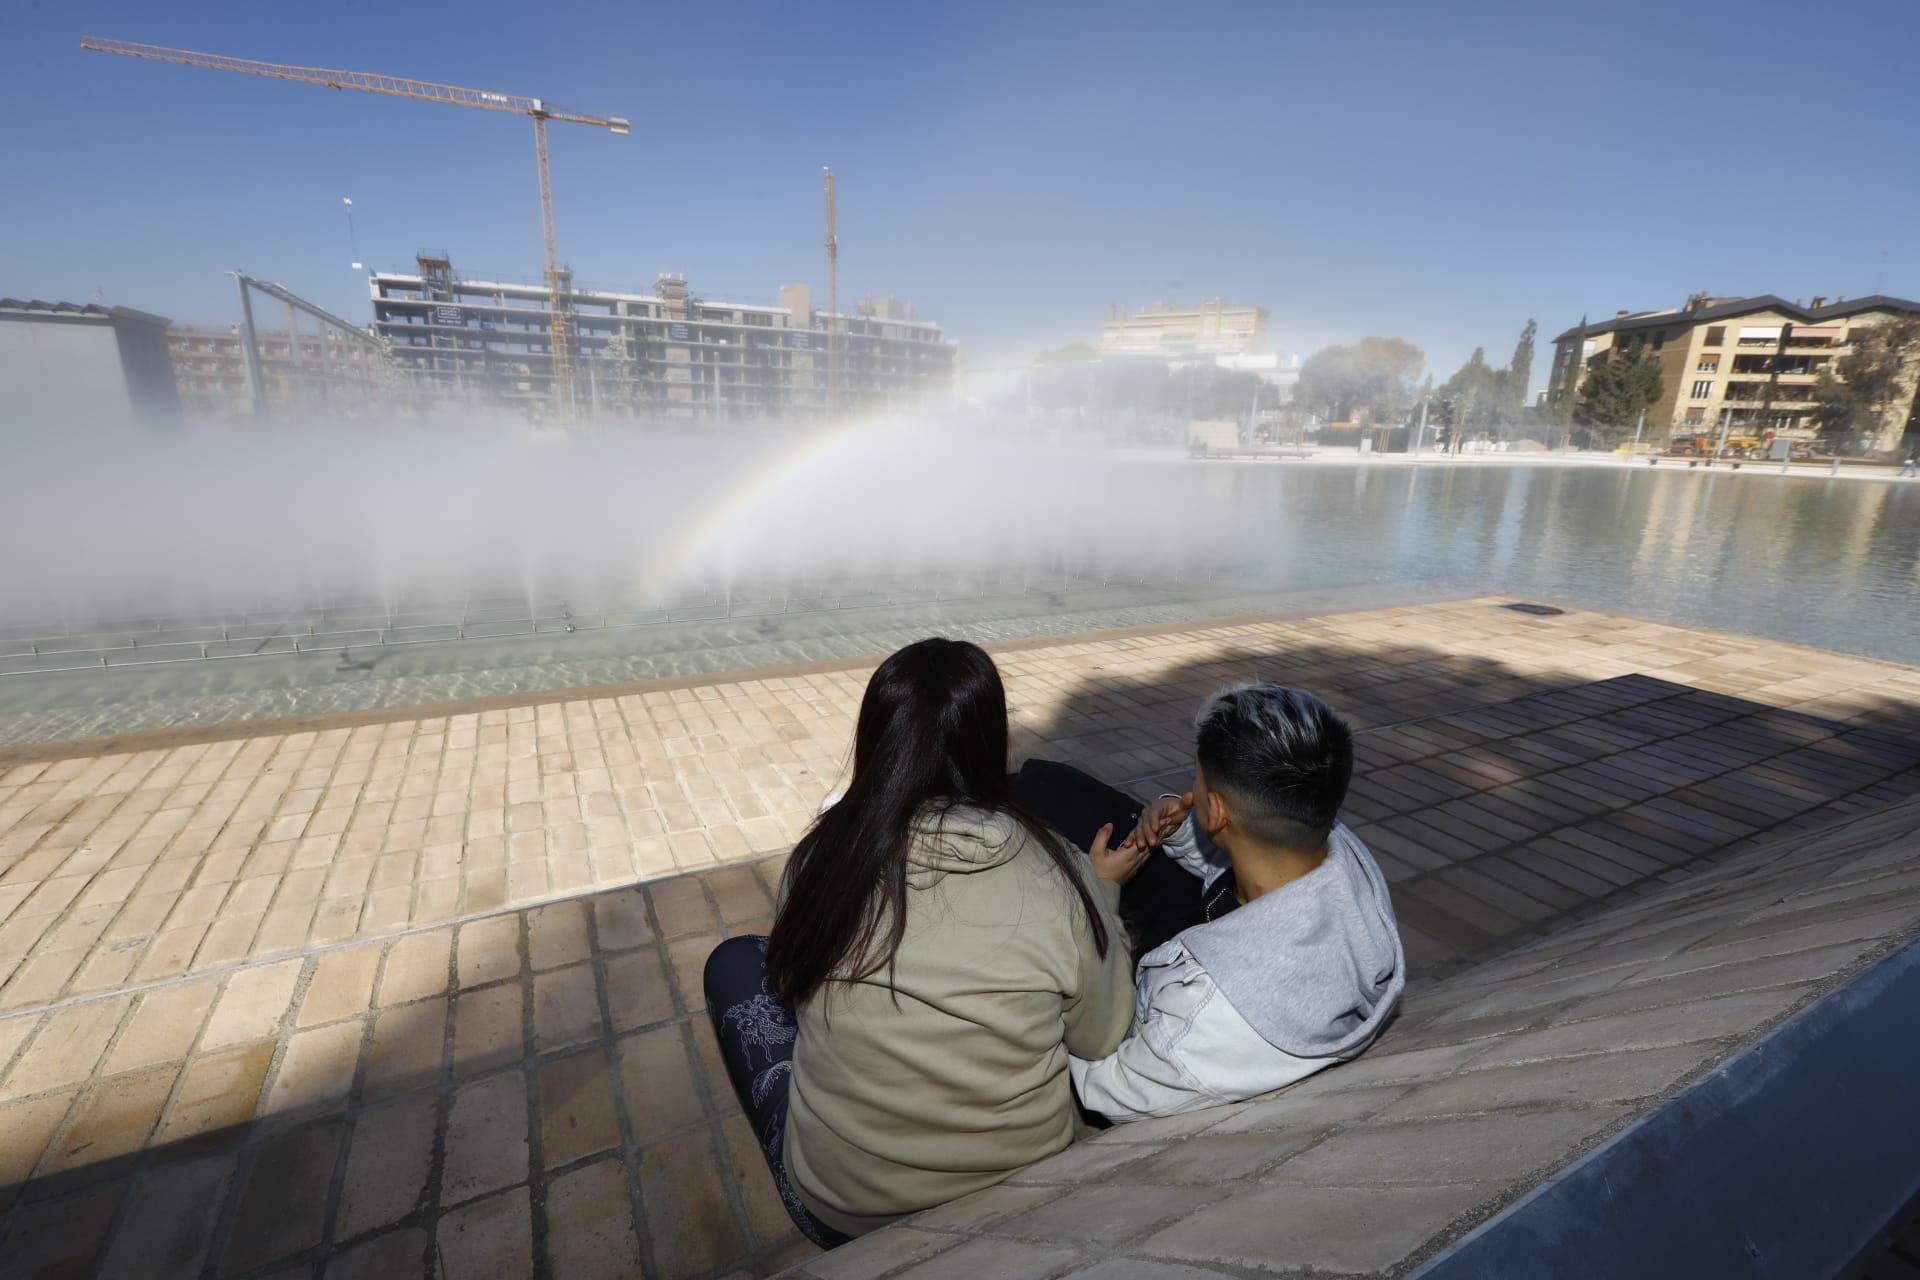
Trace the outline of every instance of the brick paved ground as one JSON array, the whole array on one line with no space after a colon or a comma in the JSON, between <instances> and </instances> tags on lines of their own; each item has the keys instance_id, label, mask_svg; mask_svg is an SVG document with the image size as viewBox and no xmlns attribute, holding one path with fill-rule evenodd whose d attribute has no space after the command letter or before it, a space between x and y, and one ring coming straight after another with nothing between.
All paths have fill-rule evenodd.
<instances>
[{"instance_id":1,"label":"brick paved ground","mask_svg":"<svg viewBox=\"0 0 1920 1280\"><path fill-rule=\"evenodd\" d=\"M103 755L0 759L0 1186L0 1257L32 1260L22 1274L265 1275L711 1275L764 1272L802 1255L713 1062L696 975L714 940L765 923L772 850L784 849L836 776L866 669L807 673L251 737L210 734ZM1689 866L1915 792L1920 671L1836 655L1582 612L1535 619L1476 602L1055 643L1001 654L1024 753L1066 758L1143 790L1179 780L1191 710L1203 692L1234 679L1283 678L1323 692L1365 729L1351 819L1388 866L1415 962L1433 975L1681 877ZM622 888L685 868L701 874Z\"/></svg>"}]
</instances>

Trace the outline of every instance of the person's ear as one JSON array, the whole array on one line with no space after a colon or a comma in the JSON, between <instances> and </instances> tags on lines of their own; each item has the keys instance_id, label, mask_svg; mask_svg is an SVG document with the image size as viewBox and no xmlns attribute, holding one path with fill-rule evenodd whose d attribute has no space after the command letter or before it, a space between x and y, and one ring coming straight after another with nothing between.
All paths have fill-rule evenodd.
<instances>
[{"instance_id":1,"label":"person's ear","mask_svg":"<svg viewBox=\"0 0 1920 1280\"><path fill-rule=\"evenodd\" d=\"M1204 798L1204 811L1200 816L1201 826L1210 835L1216 834L1225 827L1230 819L1230 814L1224 801L1217 791L1208 790Z\"/></svg>"}]
</instances>

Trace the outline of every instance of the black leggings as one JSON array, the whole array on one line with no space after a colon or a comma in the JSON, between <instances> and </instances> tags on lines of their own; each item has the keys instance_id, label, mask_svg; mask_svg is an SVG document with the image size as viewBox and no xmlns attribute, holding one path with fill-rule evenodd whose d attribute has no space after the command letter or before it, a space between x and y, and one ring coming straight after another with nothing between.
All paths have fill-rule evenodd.
<instances>
[{"instance_id":1,"label":"black leggings","mask_svg":"<svg viewBox=\"0 0 1920 1280\"><path fill-rule=\"evenodd\" d=\"M826 1249L845 1243L850 1238L815 1220L793 1189L785 1168L783 1148L797 1026L792 1011L775 997L765 971L766 937L749 935L726 939L709 955L704 972L706 1003L730 1082L756 1136L789 1216L806 1237Z\"/></svg>"}]
</instances>

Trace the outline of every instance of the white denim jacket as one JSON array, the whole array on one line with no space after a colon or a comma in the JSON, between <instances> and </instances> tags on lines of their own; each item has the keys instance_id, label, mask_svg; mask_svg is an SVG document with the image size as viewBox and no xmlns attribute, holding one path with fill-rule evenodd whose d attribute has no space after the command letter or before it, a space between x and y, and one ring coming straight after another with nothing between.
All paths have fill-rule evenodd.
<instances>
[{"instance_id":1,"label":"white denim jacket","mask_svg":"<svg viewBox=\"0 0 1920 1280\"><path fill-rule=\"evenodd\" d=\"M1356 1056L1372 1042L1396 1005L1405 981L1405 964L1384 877L1361 841L1336 823L1327 858L1318 869L1220 918L1188 929L1140 959L1133 1029L1115 1053L1097 1060L1070 1059L1070 1073L1083 1105L1116 1122L1166 1115L1244 1100L1289 1085L1331 1064ZM1229 864L1189 819L1162 849L1210 888Z\"/></svg>"}]
</instances>

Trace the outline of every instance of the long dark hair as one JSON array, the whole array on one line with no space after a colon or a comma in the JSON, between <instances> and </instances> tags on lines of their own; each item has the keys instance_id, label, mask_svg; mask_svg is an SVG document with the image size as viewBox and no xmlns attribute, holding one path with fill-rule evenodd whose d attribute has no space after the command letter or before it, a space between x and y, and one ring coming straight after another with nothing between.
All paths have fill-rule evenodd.
<instances>
[{"instance_id":1,"label":"long dark hair","mask_svg":"<svg viewBox=\"0 0 1920 1280\"><path fill-rule=\"evenodd\" d=\"M1106 956L1109 934L1078 866L1082 856L1014 802L1007 773L1008 729L1004 688L992 659L975 644L936 637L909 645L884 660L867 685L856 726L851 782L844 796L821 816L795 846L784 876L783 897L766 956L768 973L779 998L795 1006L816 993L830 977L861 980L892 966L906 927L909 847L914 820L932 805L937 813L961 805L1009 814L1040 844L1077 894L1100 956Z\"/></svg>"}]
</instances>

